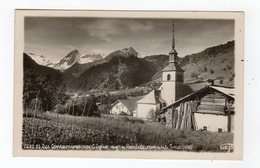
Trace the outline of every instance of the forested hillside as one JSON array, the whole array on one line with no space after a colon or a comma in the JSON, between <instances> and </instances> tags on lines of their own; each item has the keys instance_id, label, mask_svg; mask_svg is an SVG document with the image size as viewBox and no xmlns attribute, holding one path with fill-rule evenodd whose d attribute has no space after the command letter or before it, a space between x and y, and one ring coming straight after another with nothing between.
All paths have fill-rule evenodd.
<instances>
[{"instance_id":1,"label":"forested hillside","mask_svg":"<svg viewBox=\"0 0 260 168\"><path fill-rule=\"evenodd\" d=\"M193 54L183 57L179 58L179 63L181 67L185 70L184 77L184 83L190 83L206 81L209 79L215 79L215 84L226 86L234 86L234 76L235 78L234 69L234 50L235 42L231 41L224 44L208 48L198 53ZM162 66L166 66L168 64L168 60L169 56L164 55L159 56L151 56L143 58L148 61L155 62L155 65L157 65L157 69L160 71ZM152 80L157 82L161 81L161 72L159 71L153 76Z\"/></svg>"},{"instance_id":2,"label":"forested hillside","mask_svg":"<svg viewBox=\"0 0 260 168\"><path fill-rule=\"evenodd\" d=\"M45 111L48 110L52 109L56 104L60 104L64 103L67 98L64 93L65 91L65 86L62 84L63 80L63 76L61 72L57 70L55 70L51 68L39 65L26 54L23 55L24 61L24 73L23 96L23 100L24 108L28 108L36 101L33 101L37 98L40 100L38 107Z\"/></svg>"}]
</instances>

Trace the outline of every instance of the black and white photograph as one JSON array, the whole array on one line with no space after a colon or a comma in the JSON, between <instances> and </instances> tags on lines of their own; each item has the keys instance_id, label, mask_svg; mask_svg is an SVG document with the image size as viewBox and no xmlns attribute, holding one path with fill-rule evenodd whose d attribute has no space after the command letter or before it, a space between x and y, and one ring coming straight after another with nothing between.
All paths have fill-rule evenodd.
<instances>
[{"instance_id":1,"label":"black and white photograph","mask_svg":"<svg viewBox=\"0 0 260 168\"><path fill-rule=\"evenodd\" d=\"M20 135L14 140L19 144L13 149L25 152L89 152L122 152L156 152L155 159L161 152L165 152L173 158L180 153L185 160L185 153L196 155L205 154L210 154L212 160L215 156L230 156L235 155L238 159L242 152L242 136L243 96L242 92L243 68L243 46L241 19L239 13L203 14L182 13L179 17L177 12L165 15L151 11L151 17L146 13L142 16L121 12L111 15L105 13L100 15L80 13L79 17L67 11L67 15L49 15L46 11L41 14L37 14L37 10L27 14L22 11L17 11L15 63L17 67L14 72L20 76L15 78L15 94L19 92L15 109L14 134ZM228 157L215 157L217 158L228 159Z\"/></svg>"}]
</instances>

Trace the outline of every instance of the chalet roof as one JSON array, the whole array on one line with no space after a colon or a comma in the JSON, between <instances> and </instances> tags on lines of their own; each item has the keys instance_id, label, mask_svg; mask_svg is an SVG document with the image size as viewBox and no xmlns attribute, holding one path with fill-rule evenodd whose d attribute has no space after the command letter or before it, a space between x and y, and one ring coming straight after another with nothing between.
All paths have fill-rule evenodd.
<instances>
[{"instance_id":1,"label":"chalet roof","mask_svg":"<svg viewBox=\"0 0 260 168\"><path fill-rule=\"evenodd\" d=\"M184 70L175 62L171 62L173 63L169 63L169 65L165 67L162 71L162 72L169 71L175 71L184 72Z\"/></svg>"},{"instance_id":2,"label":"chalet roof","mask_svg":"<svg viewBox=\"0 0 260 168\"><path fill-rule=\"evenodd\" d=\"M134 111L137 107L137 101L143 98L143 96L140 96L136 97L130 97L127 99L120 99L116 101L116 102L111 105L113 105L118 104L116 103L121 102L125 107L126 105L126 108L130 111Z\"/></svg>"},{"instance_id":3,"label":"chalet roof","mask_svg":"<svg viewBox=\"0 0 260 168\"><path fill-rule=\"evenodd\" d=\"M209 85L208 82L203 82L201 83L185 83L185 85L187 85L193 93L194 92L195 92Z\"/></svg>"},{"instance_id":4,"label":"chalet roof","mask_svg":"<svg viewBox=\"0 0 260 168\"><path fill-rule=\"evenodd\" d=\"M140 100L136 103L143 104L155 104L159 103L159 98L160 90L152 90L152 91L148 93L145 97L142 97L144 98Z\"/></svg>"},{"instance_id":5,"label":"chalet roof","mask_svg":"<svg viewBox=\"0 0 260 168\"><path fill-rule=\"evenodd\" d=\"M179 99L173 103L161 109L164 110L168 108L173 106L177 106L181 103L185 101L191 100L198 94L206 92L210 90L212 90L222 93L228 97L232 99L236 98L235 97L234 92L234 88L230 88L219 86L206 86L201 89L187 95Z\"/></svg>"},{"instance_id":6,"label":"chalet roof","mask_svg":"<svg viewBox=\"0 0 260 168\"><path fill-rule=\"evenodd\" d=\"M220 92L224 94L233 98L235 98L235 89L233 88L224 87L216 86L209 86L212 88L219 91Z\"/></svg>"}]
</instances>

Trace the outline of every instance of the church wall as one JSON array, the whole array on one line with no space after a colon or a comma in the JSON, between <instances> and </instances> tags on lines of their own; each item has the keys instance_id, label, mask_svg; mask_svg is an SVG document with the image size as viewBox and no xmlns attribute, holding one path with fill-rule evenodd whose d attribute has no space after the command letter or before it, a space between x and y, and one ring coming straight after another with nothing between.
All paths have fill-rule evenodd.
<instances>
[{"instance_id":1,"label":"church wall","mask_svg":"<svg viewBox=\"0 0 260 168\"><path fill-rule=\"evenodd\" d=\"M171 77L170 81L175 81L176 79L176 72L174 71L171 71L167 72L163 72L162 75L162 81L165 82L163 81L168 81L167 78L168 73Z\"/></svg>"},{"instance_id":2,"label":"church wall","mask_svg":"<svg viewBox=\"0 0 260 168\"><path fill-rule=\"evenodd\" d=\"M170 82L163 82L161 89L161 98L166 101L167 105L171 104L175 102L175 95L176 85L174 83Z\"/></svg>"},{"instance_id":3,"label":"church wall","mask_svg":"<svg viewBox=\"0 0 260 168\"><path fill-rule=\"evenodd\" d=\"M184 87L183 83L179 82L177 83L176 84L176 92L175 97L176 95L176 100L177 100L183 97L184 96L185 96L189 93L191 93L187 91L190 91L186 89L188 88Z\"/></svg>"},{"instance_id":4,"label":"church wall","mask_svg":"<svg viewBox=\"0 0 260 168\"><path fill-rule=\"evenodd\" d=\"M137 112L136 117L140 118L147 119L147 115L148 115L150 111L152 111L156 112L158 109L158 105L154 104L137 104Z\"/></svg>"},{"instance_id":5,"label":"church wall","mask_svg":"<svg viewBox=\"0 0 260 168\"><path fill-rule=\"evenodd\" d=\"M176 100L183 96L183 94L181 93L185 92L184 88L182 87L183 85L183 72L172 71L170 72L163 72L162 75L163 83L161 89L161 98L166 101L167 105L174 103ZM168 79L167 76L169 75L171 76L170 80L166 80ZM179 78L177 77L178 75L179 77Z\"/></svg>"},{"instance_id":6,"label":"church wall","mask_svg":"<svg viewBox=\"0 0 260 168\"><path fill-rule=\"evenodd\" d=\"M178 82L183 83L184 79L184 72L176 72L176 82Z\"/></svg>"}]
</instances>

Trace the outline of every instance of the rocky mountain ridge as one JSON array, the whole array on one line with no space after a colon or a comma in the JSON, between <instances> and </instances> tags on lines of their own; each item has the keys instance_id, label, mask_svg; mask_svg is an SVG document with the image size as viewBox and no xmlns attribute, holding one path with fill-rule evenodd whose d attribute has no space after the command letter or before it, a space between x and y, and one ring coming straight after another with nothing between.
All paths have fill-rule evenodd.
<instances>
[{"instance_id":1,"label":"rocky mountain ridge","mask_svg":"<svg viewBox=\"0 0 260 168\"><path fill-rule=\"evenodd\" d=\"M129 88L148 84L151 82L161 83L161 70L168 65L169 55L157 55L147 56L143 58L139 58L137 52L131 47L115 51L111 53L106 57L102 59L92 60L89 62L82 64L78 61L81 56L77 50L71 52L59 63L67 63L68 68L63 71L64 82L69 90L79 90L108 89L113 90ZM185 70L184 77L184 83L196 83L205 81L209 79L215 79L219 85L230 86L234 86L234 50L235 42L231 41L226 43L208 48L200 52L189 55L179 58L179 65Z\"/></svg>"}]
</instances>

